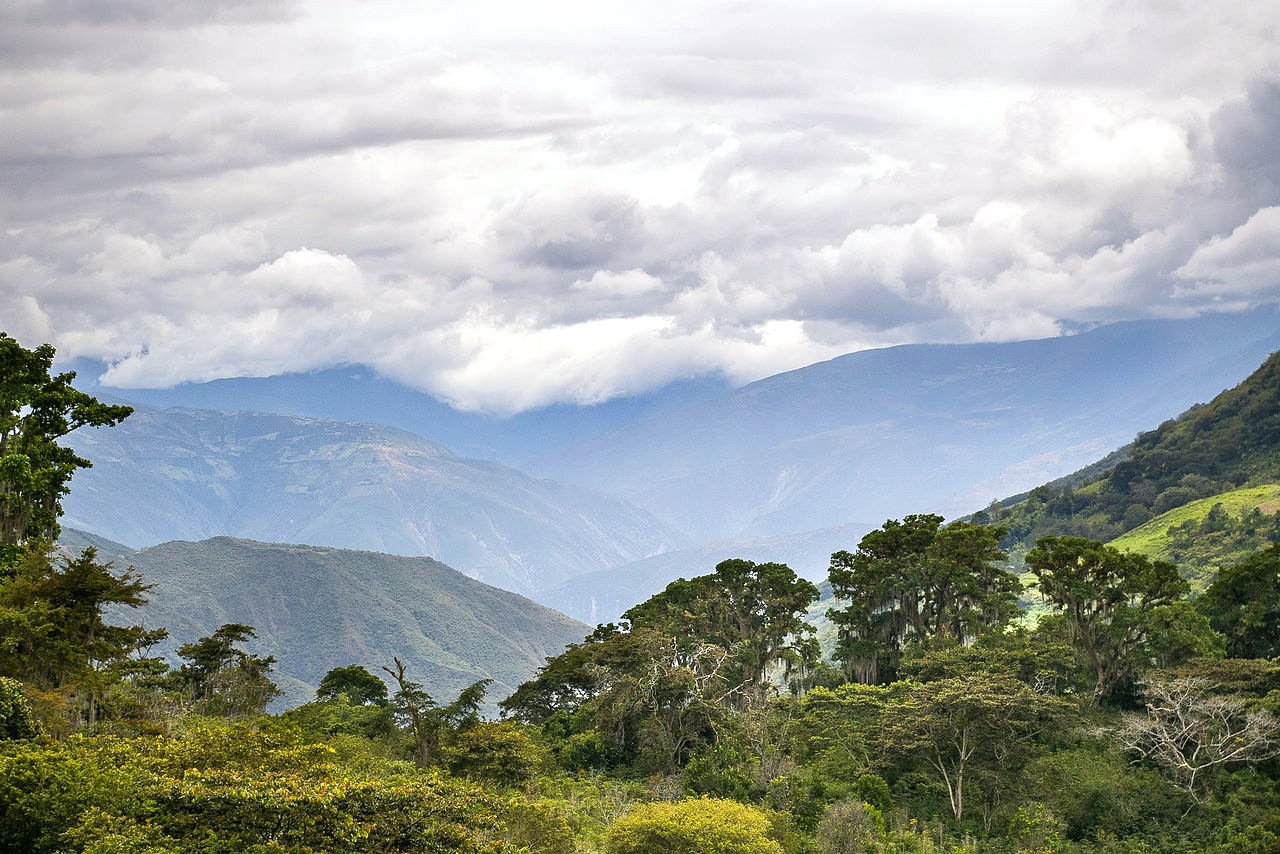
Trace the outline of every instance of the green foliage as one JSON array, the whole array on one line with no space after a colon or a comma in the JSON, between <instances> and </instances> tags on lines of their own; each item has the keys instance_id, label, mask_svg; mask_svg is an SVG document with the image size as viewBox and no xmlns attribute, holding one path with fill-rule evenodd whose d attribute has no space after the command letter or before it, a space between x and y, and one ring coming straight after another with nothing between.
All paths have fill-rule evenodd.
<instances>
[{"instance_id":1,"label":"green foliage","mask_svg":"<svg viewBox=\"0 0 1280 854\"><path fill-rule=\"evenodd\" d=\"M94 548L88 548L78 557L53 558L49 551L28 547L9 578L0 578L0 673L23 680L39 690L62 692L68 702L56 714L68 714L72 727L85 719L94 726L104 698L118 684L164 667L159 660L141 657L143 652L168 635L163 629L149 631L140 625L124 626L106 619L110 609L142 607L149 588L131 568L117 576L110 563L98 563Z\"/></svg>"},{"instance_id":2,"label":"green foliage","mask_svg":"<svg viewBox=\"0 0 1280 854\"><path fill-rule=\"evenodd\" d=\"M264 852L307 854L316 852L494 852L504 849L498 840L502 802L473 786L390 764L368 774L334 764L332 750L301 741L295 731L216 725L183 727L175 738L77 740L58 746L29 745L0 748L0 850L43 852L87 851Z\"/></svg>"},{"instance_id":3,"label":"green foliage","mask_svg":"<svg viewBox=\"0 0 1280 854\"><path fill-rule=\"evenodd\" d=\"M1234 657L1269 658L1280 656L1280 544L1274 544L1267 550L1237 565L1223 570L1217 579L1197 601L1197 606L1208 618L1212 627L1226 636L1227 652Z\"/></svg>"},{"instance_id":4,"label":"green foliage","mask_svg":"<svg viewBox=\"0 0 1280 854\"><path fill-rule=\"evenodd\" d=\"M442 707L423 690L421 685L407 678L405 663L397 657L393 660L397 669L383 667L396 681L399 688L393 698L392 709L409 736L411 754L418 765L424 768L440 760L436 753L442 745L464 739L471 730L481 726L479 711L492 679L482 679L464 689L454 701ZM504 740L495 733L492 747L505 749L505 755L491 757L498 763L509 762L514 770L521 762L512 739ZM464 750L452 758L463 765L470 765L472 757ZM482 757L473 757L478 774L488 767ZM474 746L479 749L484 736L477 734Z\"/></svg>"},{"instance_id":5,"label":"green foliage","mask_svg":"<svg viewBox=\"0 0 1280 854\"><path fill-rule=\"evenodd\" d=\"M573 759L562 759L566 767L595 767L582 761L601 750L605 766L630 765L639 773L665 773L683 764L700 745L715 741L717 725L727 716L729 703L737 686L724 677L729 651L709 643L695 648L651 629L638 627L626 632L610 624L598 628L589 638L548 661L540 673L500 704L506 712L530 723L543 725L549 738L566 741L563 749L572 751ZM594 732L584 739L571 737Z\"/></svg>"},{"instance_id":6,"label":"green foliage","mask_svg":"<svg viewBox=\"0 0 1280 854\"><path fill-rule=\"evenodd\" d=\"M513 722L499 722L483 721L457 731L449 738L443 751L442 764L455 774L499 786L517 786L532 780L540 769L547 765L549 757L544 748L520 725Z\"/></svg>"},{"instance_id":7,"label":"green foliage","mask_svg":"<svg viewBox=\"0 0 1280 854\"><path fill-rule=\"evenodd\" d=\"M860 854L873 850L885 837L885 823L880 810L857 797L834 803L827 809L818 827L816 838L818 849L823 854Z\"/></svg>"},{"instance_id":8,"label":"green foliage","mask_svg":"<svg viewBox=\"0 0 1280 854\"><path fill-rule=\"evenodd\" d=\"M1022 778L1022 786L1051 814L1063 821L1065 838L1076 841L1139 836L1154 826L1177 824L1185 810L1184 798L1164 776L1153 770L1136 766L1118 752L1084 746L1063 750L1032 760Z\"/></svg>"},{"instance_id":9,"label":"green foliage","mask_svg":"<svg viewBox=\"0 0 1280 854\"><path fill-rule=\"evenodd\" d=\"M551 803L517 797L508 802L501 815L505 828L501 835L504 841L520 849L539 854L575 854L577 847L573 830L564 814Z\"/></svg>"},{"instance_id":10,"label":"green foliage","mask_svg":"<svg viewBox=\"0 0 1280 854\"><path fill-rule=\"evenodd\" d=\"M756 564L748 560L734 559L719 563L712 574L671 582L665 590L623 614L633 627L651 629L679 641L681 654L688 655L706 645L721 647L729 656L724 675L731 684L762 686L772 666L782 664L785 677L817 662L817 645L812 641L813 627L802 619L807 609L819 596L816 586L798 576L787 565L775 563Z\"/></svg>"},{"instance_id":11,"label":"green foliage","mask_svg":"<svg viewBox=\"0 0 1280 854\"><path fill-rule=\"evenodd\" d=\"M270 701L281 693L268 676L275 661L275 656L260 657L248 653L236 645L256 637L253 627L236 623L229 623L222 626L210 636L179 647L177 654L186 661L175 675L175 682L200 713L228 717L248 717L262 714Z\"/></svg>"},{"instance_id":12,"label":"green foliage","mask_svg":"<svg viewBox=\"0 0 1280 854\"><path fill-rule=\"evenodd\" d=\"M50 375L55 351L48 343L29 350L0 331L0 575L14 566L27 543L35 540L56 541L62 498L69 490L68 482L76 470L92 464L56 441L82 426L105 426L117 424L132 412L132 407L104 404L70 386L75 372Z\"/></svg>"},{"instance_id":13,"label":"green foliage","mask_svg":"<svg viewBox=\"0 0 1280 854\"><path fill-rule=\"evenodd\" d=\"M951 809L957 821L963 818L966 799L990 806L999 801L1022 764L1037 752L1038 740L1060 736L1070 723L1074 707L1059 698L1037 693L1019 680L991 675L969 675L921 684L900 682L882 716L877 736L887 753L913 756L937 772L945 785Z\"/></svg>"},{"instance_id":14,"label":"green foliage","mask_svg":"<svg viewBox=\"0 0 1280 854\"><path fill-rule=\"evenodd\" d=\"M941 528L942 517L934 515L910 515L900 522L891 520L862 539L855 554L843 550L832 555L829 579L835 596L848 604L826 612L839 631L835 658L844 664L847 675L862 682L889 682L895 677L903 645L915 643L927 647L943 639L959 645L1009 621L1016 611L1017 578L994 564L1006 557L997 547L1004 529L961 522Z\"/></svg>"},{"instance_id":15,"label":"green foliage","mask_svg":"<svg viewBox=\"0 0 1280 854\"><path fill-rule=\"evenodd\" d=\"M1063 822L1040 804L1020 805L1010 823L1007 836L1012 854L1053 854L1064 850Z\"/></svg>"},{"instance_id":16,"label":"green foliage","mask_svg":"<svg viewBox=\"0 0 1280 854\"><path fill-rule=\"evenodd\" d=\"M1075 644L1094 675L1092 693L1095 701L1109 695L1145 667L1153 666L1156 648L1149 643L1179 626L1180 620L1191 614L1177 603L1188 591L1188 584L1178 576L1175 566L1132 553L1123 553L1099 542L1076 537L1044 537L1026 557L1026 565L1036 577L1043 596L1064 614ZM1179 639L1198 646L1213 642L1211 637L1198 640L1194 630ZM1202 654L1206 649L1168 650L1170 655L1180 652L1185 655Z\"/></svg>"},{"instance_id":17,"label":"green foliage","mask_svg":"<svg viewBox=\"0 0 1280 854\"><path fill-rule=\"evenodd\" d=\"M971 645L940 644L928 649L914 647L907 650L899 670L900 676L911 681L928 682L944 678L983 674L1011 677L1029 685L1040 693L1061 694L1071 688L1076 667L1075 652L1071 645L1048 631L1029 632L1024 627L982 635Z\"/></svg>"},{"instance_id":18,"label":"green foliage","mask_svg":"<svg viewBox=\"0 0 1280 854\"><path fill-rule=\"evenodd\" d=\"M388 704L388 696L386 684L379 678L360 665L354 664L349 666L333 668L322 679L316 693L316 698L322 700L333 699L340 695L346 696L351 703L358 705L371 705L384 706Z\"/></svg>"},{"instance_id":19,"label":"green foliage","mask_svg":"<svg viewBox=\"0 0 1280 854\"><path fill-rule=\"evenodd\" d=\"M616 822L607 835L605 848L608 854L783 854L783 847L771 837L773 828L767 816L760 811L730 800L703 798L670 803L655 803L642 806Z\"/></svg>"},{"instance_id":20,"label":"green foliage","mask_svg":"<svg viewBox=\"0 0 1280 854\"><path fill-rule=\"evenodd\" d=\"M346 693L339 693L332 699L315 701L283 712L283 719L319 740L338 734L358 735L368 739L389 738L396 731L392 712L387 705L354 705Z\"/></svg>"},{"instance_id":21,"label":"green foliage","mask_svg":"<svg viewBox=\"0 0 1280 854\"><path fill-rule=\"evenodd\" d=\"M31 738L38 734L38 729L21 683L5 677L0 677L0 739L22 739Z\"/></svg>"},{"instance_id":22,"label":"green foliage","mask_svg":"<svg viewBox=\"0 0 1280 854\"><path fill-rule=\"evenodd\" d=\"M745 802L750 800L757 788L754 784L759 775L759 759L751 754L740 741L723 737L719 742L700 751L691 757L685 768L685 785L692 794L725 798Z\"/></svg>"},{"instance_id":23,"label":"green foliage","mask_svg":"<svg viewBox=\"0 0 1280 854\"><path fill-rule=\"evenodd\" d=\"M1130 550L1177 564L1180 572L1190 582L1193 592L1202 593L1214 580L1222 568L1239 562L1280 539L1280 485L1270 484L1228 492L1189 503L1159 516L1109 543L1122 551Z\"/></svg>"},{"instance_id":24,"label":"green foliage","mask_svg":"<svg viewBox=\"0 0 1280 854\"><path fill-rule=\"evenodd\" d=\"M850 784L869 772L878 761L877 733L881 731L881 720L892 692L884 687L855 684L847 684L834 689L816 688L794 701L789 701L787 724L783 732L782 745L797 761L820 772L825 778Z\"/></svg>"}]
</instances>

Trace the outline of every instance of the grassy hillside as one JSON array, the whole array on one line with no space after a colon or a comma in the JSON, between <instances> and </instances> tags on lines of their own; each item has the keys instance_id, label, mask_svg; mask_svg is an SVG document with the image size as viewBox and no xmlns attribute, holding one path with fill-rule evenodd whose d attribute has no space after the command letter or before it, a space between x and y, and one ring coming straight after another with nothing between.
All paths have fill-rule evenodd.
<instances>
[{"instance_id":1,"label":"grassy hillside","mask_svg":"<svg viewBox=\"0 0 1280 854\"><path fill-rule=\"evenodd\" d=\"M1191 502L1161 515L1109 543L1123 550L1129 550L1178 564L1184 576L1191 580L1194 590L1199 593L1213 581L1221 567L1233 565L1280 539L1280 485L1270 484L1228 492Z\"/></svg>"},{"instance_id":2,"label":"grassy hillside","mask_svg":"<svg viewBox=\"0 0 1280 854\"><path fill-rule=\"evenodd\" d=\"M134 564L155 587L141 617L148 627L165 626L171 635L163 651L168 653L230 621L255 625L259 637L251 651L278 657L278 680L290 704L309 699L323 675L331 668L358 662L376 673L396 655L408 661L410 673L435 697L450 699L464 686L486 676L494 679L489 700L494 702L530 676L547 658L588 633L586 626L528 599L474 580L432 559L308 546L269 544L225 537L196 542L171 542L136 551L112 549L111 544L68 530L62 544L74 549L90 543L119 567Z\"/></svg>"},{"instance_id":3,"label":"grassy hillside","mask_svg":"<svg viewBox=\"0 0 1280 854\"><path fill-rule=\"evenodd\" d=\"M1111 541L1176 508L1245 488L1280 482L1280 353L1275 353L1241 384L1149 432L1138 434L1126 457L1100 473L1083 479L1067 479L1031 490L1025 500L1012 506L991 507L976 517L1006 526L1010 531L1005 545L1016 558L1042 536L1056 533L1082 536Z\"/></svg>"}]
</instances>

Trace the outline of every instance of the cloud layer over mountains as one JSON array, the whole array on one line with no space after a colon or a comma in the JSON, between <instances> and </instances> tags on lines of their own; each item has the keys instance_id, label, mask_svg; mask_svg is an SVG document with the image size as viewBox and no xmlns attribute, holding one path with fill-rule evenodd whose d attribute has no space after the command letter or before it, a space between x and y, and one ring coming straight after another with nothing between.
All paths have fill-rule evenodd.
<instances>
[{"instance_id":1,"label":"cloud layer over mountains","mask_svg":"<svg viewBox=\"0 0 1280 854\"><path fill-rule=\"evenodd\" d=\"M143 387L362 362L465 408L510 412L558 401L589 403L714 370L744 381L863 347L914 341L999 340L1054 335L1079 323L1246 307L1280 298L1280 5L1268 3L691 3L423 4L408 2L153 2L149 0L19 0L0 9L0 318L25 343L53 340L61 354L112 361L105 383Z\"/></svg>"}]
</instances>

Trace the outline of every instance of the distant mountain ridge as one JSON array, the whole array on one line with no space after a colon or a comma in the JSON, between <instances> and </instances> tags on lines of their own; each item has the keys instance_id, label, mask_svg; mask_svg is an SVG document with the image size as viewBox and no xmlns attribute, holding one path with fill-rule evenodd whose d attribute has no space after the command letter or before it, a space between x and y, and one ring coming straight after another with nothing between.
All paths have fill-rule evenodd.
<instances>
[{"instance_id":1,"label":"distant mountain ridge","mask_svg":"<svg viewBox=\"0 0 1280 854\"><path fill-rule=\"evenodd\" d=\"M528 460L557 447L574 444L620 426L723 395L735 387L726 379L714 375L678 380L654 391L615 398L595 405L556 404L506 417L459 411L425 393L404 386L362 365L348 365L312 372L260 377L228 378L161 389L113 387L96 382L107 366L84 358L64 366L78 372L76 386L95 395L108 394L150 406L165 408L180 407L226 411L253 411L315 418L383 424L432 438L462 456L493 460L520 468Z\"/></svg>"},{"instance_id":2,"label":"distant mountain ridge","mask_svg":"<svg viewBox=\"0 0 1280 854\"><path fill-rule=\"evenodd\" d=\"M915 345L859 352L756 382L719 398L628 426L541 458L533 469L540 475L612 491L699 540L781 535L926 510L955 516L985 505L992 497L1022 491L1105 455L1137 433L1238 382L1280 344L1280 313L1269 307L1242 314L1211 315L1190 320L1117 323L1067 337L1003 344Z\"/></svg>"},{"instance_id":3,"label":"distant mountain ridge","mask_svg":"<svg viewBox=\"0 0 1280 854\"><path fill-rule=\"evenodd\" d=\"M143 407L111 430L80 430L70 436L71 445L95 464L77 475L65 504L66 524L140 547L177 539L199 540L219 535L436 557L468 574L507 589L527 592L552 586L581 573L623 563L688 544L651 516L614 498L590 490L535 479L496 463L454 456L446 447L408 432L378 425L266 414Z\"/></svg>"},{"instance_id":4,"label":"distant mountain ridge","mask_svg":"<svg viewBox=\"0 0 1280 854\"><path fill-rule=\"evenodd\" d=\"M547 657L582 639L589 630L585 625L523 597L474 580L431 558L397 556L364 551L265 543L222 536L198 542L168 542L138 551L74 529L65 529L59 543L75 553L91 545L120 569L133 564L152 585L149 603L138 611L121 612L120 618L169 629L170 637L158 651L171 657L178 646L207 635L228 621L254 625L258 639L248 645L253 653L277 656L275 680L286 691L285 706L309 700L323 675L333 667L359 663L376 673L396 655L408 662L410 674L435 697L447 701L478 678L494 678L489 699L491 705L531 676Z\"/></svg>"}]
</instances>

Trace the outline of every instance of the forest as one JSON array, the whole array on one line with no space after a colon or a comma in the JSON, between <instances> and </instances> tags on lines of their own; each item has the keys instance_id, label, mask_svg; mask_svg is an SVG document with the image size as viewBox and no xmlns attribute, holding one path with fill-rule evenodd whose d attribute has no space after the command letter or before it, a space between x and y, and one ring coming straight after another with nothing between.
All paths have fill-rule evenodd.
<instances>
[{"instance_id":1,"label":"forest","mask_svg":"<svg viewBox=\"0 0 1280 854\"><path fill-rule=\"evenodd\" d=\"M1198 537L1246 531L1259 548L1208 578L1199 596L1175 564L1102 541L1186 501L1275 479L1277 358L1232 396L1140 437L1127 460L1092 482L950 523L928 512L888 521L830 559L834 648L823 650L805 617L820 589L782 564L725 559L704 575L678 580L553 658L501 703L501 718L482 716L489 680L481 678L454 698L433 698L393 648L376 672L357 664L332 669L309 703L272 714L274 657L247 652L255 627L232 622L179 650L177 667L152 652L165 630L143 625L150 585L133 570L57 549L60 503L83 460L57 442L74 428L117 424L130 414L73 389L73 374L51 375L53 348L27 350L0 333L0 850L18 852L478 852L746 854L1149 852L1280 853L1280 532L1263 516L1180 528L1177 549L1192 550Z\"/></svg>"}]
</instances>

